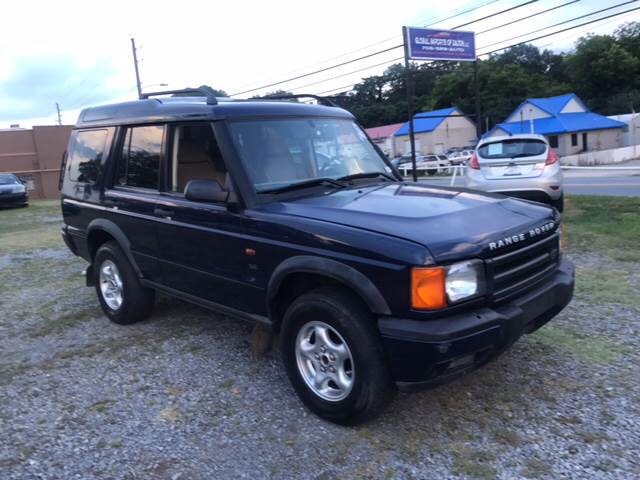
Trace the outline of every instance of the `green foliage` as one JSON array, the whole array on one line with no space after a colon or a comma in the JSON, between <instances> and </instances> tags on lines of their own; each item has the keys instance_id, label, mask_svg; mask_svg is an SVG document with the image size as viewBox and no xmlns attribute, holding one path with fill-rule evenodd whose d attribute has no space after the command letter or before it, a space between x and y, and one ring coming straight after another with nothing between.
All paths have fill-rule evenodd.
<instances>
[{"instance_id":1,"label":"green foliage","mask_svg":"<svg viewBox=\"0 0 640 480\"><path fill-rule=\"evenodd\" d=\"M594 111L607 115L629 112L640 108L640 22L632 22L620 26L613 35L591 35L578 39L572 52L556 53L529 45L519 45L479 62L479 88L483 119L488 118L490 127L501 121L526 98L551 96L574 92ZM406 92L404 65L394 63L381 74L365 78L350 92L338 97L337 101L352 111L365 127L406 121L407 115ZM469 63L434 62L413 65L416 111L455 106L470 114L474 113L473 65Z\"/></svg>"},{"instance_id":2,"label":"green foliage","mask_svg":"<svg viewBox=\"0 0 640 480\"><path fill-rule=\"evenodd\" d=\"M208 85L200 85L198 88L202 89L212 94L217 97L226 97L229 95L223 90L215 89ZM184 97L197 96L201 96L201 94L196 92L197 93L183 93L172 95L178 97L182 96Z\"/></svg>"}]
</instances>

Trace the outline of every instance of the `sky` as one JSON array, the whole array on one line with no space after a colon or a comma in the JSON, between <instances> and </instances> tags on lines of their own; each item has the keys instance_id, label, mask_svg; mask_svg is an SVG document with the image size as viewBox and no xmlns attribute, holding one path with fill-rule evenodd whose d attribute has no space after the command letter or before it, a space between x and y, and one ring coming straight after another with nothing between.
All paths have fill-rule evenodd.
<instances>
[{"instance_id":1,"label":"sky","mask_svg":"<svg viewBox=\"0 0 640 480\"><path fill-rule=\"evenodd\" d=\"M290 0L217 2L213 1L190 2L181 10L180 3L158 1L35 1L24 0L3 5L3 20L0 30L0 129L16 123L23 127L54 124L57 120L55 103L60 103L63 124L75 124L80 109L88 106L137 98L130 39L134 37L138 45L139 67L144 91L182 88L206 84L233 94L330 66L402 43L400 28L404 25L449 28L528 2L524 0L451 0L440 2L410 0L382 1L344 1L328 0L315 4ZM571 0L536 0L527 5L461 28L476 31L478 54L614 13L640 6L638 2L513 40L508 39L620 3L626 0L580 0L549 13L484 33L480 32L564 3ZM398 49L348 65L265 89L258 89L238 97L247 97L281 88L299 93L332 93L356 83L363 77L382 73L391 63L375 66L402 56L402 50ZM588 33L607 34L627 21L640 21L639 10L537 41L533 45L560 51L569 50L577 38Z\"/></svg>"}]
</instances>

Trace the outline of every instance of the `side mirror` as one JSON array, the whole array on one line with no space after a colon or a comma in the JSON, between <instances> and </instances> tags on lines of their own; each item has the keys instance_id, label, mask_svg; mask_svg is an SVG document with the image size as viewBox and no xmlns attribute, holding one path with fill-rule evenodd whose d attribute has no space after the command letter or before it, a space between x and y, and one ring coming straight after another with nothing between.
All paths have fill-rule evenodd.
<instances>
[{"instance_id":1,"label":"side mirror","mask_svg":"<svg viewBox=\"0 0 640 480\"><path fill-rule=\"evenodd\" d=\"M184 193L186 199L199 202L226 202L229 196L229 192L223 189L219 182L215 180L201 180L190 180L186 185Z\"/></svg>"}]
</instances>

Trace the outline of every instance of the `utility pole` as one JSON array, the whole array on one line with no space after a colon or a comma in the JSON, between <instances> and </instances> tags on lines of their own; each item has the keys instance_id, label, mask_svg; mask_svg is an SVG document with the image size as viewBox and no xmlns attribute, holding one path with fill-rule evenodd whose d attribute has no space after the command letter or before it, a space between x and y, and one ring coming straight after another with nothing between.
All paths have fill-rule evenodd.
<instances>
[{"instance_id":1,"label":"utility pole","mask_svg":"<svg viewBox=\"0 0 640 480\"><path fill-rule=\"evenodd\" d=\"M482 125L481 114L480 99L478 66L478 62L477 58L474 62L473 69L474 97L475 95L475 114L477 137L479 142L482 135Z\"/></svg>"},{"instance_id":2,"label":"utility pole","mask_svg":"<svg viewBox=\"0 0 640 480\"><path fill-rule=\"evenodd\" d=\"M414 122L413 118L414 112L414 98L413 75L411 64L409 60L408 29L403 26L402 28L404 43L404 53L405 73L406 77L405 84L407 95L408 122L409 126L409 134L411 153L412 175L414 183L418 181L417 177L415 143Z\"/></svg>"},{"instance_id":3,"label":"utility pole","mask_svg":"<svg viewBox=\"0 0 640 480\"><path fill-rule=\"evenodd\" d=\"M57 121L59 126L63 125L62 124L60 107L58 102L56 102L55 105L56 105L57 115Z\"/></svg>"},{"instance_id":4,"label":"utility pole","mask_svg":"<svg viewBox=\"0 0 640 480\"><path fill-rule=\"evenodd\" d=\"M133 59L135 72L138 97L140 100L142 97L142 91L140 77L139 72L137 55L137 51L135 43L135 40L132 36L131 41Z\"/></svg>"}]
</instances>

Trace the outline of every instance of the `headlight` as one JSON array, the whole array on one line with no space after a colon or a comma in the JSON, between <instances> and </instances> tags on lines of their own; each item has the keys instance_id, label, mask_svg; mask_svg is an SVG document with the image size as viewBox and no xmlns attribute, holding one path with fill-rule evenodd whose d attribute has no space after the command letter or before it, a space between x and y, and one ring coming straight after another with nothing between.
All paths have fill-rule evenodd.
<instances>
[{"instance_id":1,"label":"headlight","mask_svg":"<svg viewBox=\"0 0 640 480\"><path fill-rule=\"evenodd\" d=\"M23 185L15 185L12 190L13 193L23 193L26 191L26 187Z\"/></svg>"},{"instance_id":2,"label":"headlight","mask_svg":"<svg viewBox=\"0 0 640 480\"><path fill-rule=\"evenodd\" d=\"M411 280L411 306L415 309L430 310L443 308L454 303L483 294L485 289L484 284L483 263L478 260L460 262L446 267L417 267L412 269Z\"/></svg>"},{"instance_id":3,"label":"headlight","mask_svg":"<svg viewBox=\"0 0 640 480\"><path fill-rule=\"evenodd\" d=\"M450 302L454 303L463 299L477 295L480 291L482 284L480 267L482 263L476 262L468 261L454 264L448 267L446 277L445 284L446 294Z\"/></svg>"}]
</instances>

